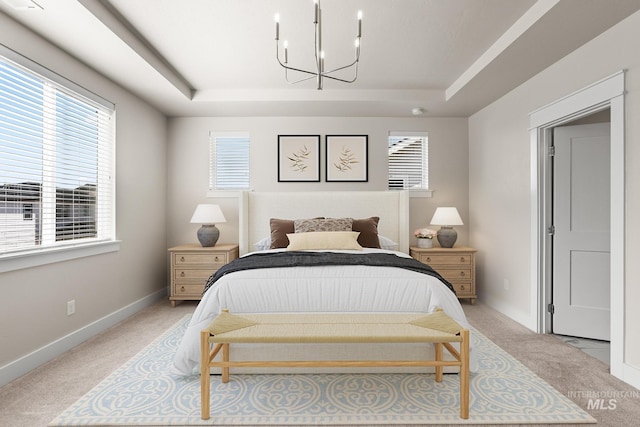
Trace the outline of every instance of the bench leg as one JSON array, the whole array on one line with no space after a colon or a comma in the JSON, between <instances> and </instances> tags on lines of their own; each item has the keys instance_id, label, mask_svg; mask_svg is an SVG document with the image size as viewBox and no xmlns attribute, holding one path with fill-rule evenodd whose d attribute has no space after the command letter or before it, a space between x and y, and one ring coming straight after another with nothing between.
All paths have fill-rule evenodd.
<instances>
[{"instance_id":1,"label":"bench leg","mask_svg":"<svg viewBox=\"0 0 640 427\"><path fill-rule=\"evenodd\" d=\"M439 361L438 362L443 360L443 344L441 343L435 343L435 361ZM435 381L438 382L442 382L443 376L443 367L441 366L436 366L435 369Z\"/></svg>"},{"instance_id":2,"label":"bench leg","mask_svg":"<svg viewBox=\"0 0 640 427\"><path fill-rule=\"evenodd\" d=\"M460 344L460 357L461 361L460 374L460 417L464 419L469 419L469 344L469 330L463 329L461 332L462 340Z\"/></svg>"},{"instance_id":3,"label":"bench leg","mask_svg":"<svg viewBox=\"0 0 640 427\"><path fill-rule=\"evenodd\" d=\"M209 358L210 345L208 341L209 337L209 333L206 331L201 331L201 362L200 366L201 380L201 417L204 421L210 418L210 381Z\"/></svg>"},{"instance_id":4,"label":"bench leg","mask_svg":"<svg viewBox=\"0 0 640 427\"><path fill-rule=\"evenodd\" d=\"M222 344L222 358L223 362L229 362L229 345L229 343ZM222 383L228 383L229 381L229 369L228 365L222 367L222 372L221 379Z\"/></svg>"}]
</instances>

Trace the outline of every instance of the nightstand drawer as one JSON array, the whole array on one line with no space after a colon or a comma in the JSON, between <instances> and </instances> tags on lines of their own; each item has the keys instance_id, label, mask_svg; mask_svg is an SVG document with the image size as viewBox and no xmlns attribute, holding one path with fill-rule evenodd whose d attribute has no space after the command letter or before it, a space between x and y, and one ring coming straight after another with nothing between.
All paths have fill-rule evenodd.
<instances>
[{"instance_id":1,"label":"nightstand drawer","mask_svg":"<svg viewBox=\"0 0 640 427\"><path fill-rule=\"evenodd\" d=\"M431 264L438 265L458 265L471 266L471 256L467 254L429 254L421 253L419 256L419 261L426 264L431 265Z\"/></svg>"},{"instance_id":2,"label":"nightstand drawer","mask_svg":"<svg viewBox=\"0 0 640 427\"><path fill-rule=\"evenodd\" d=\"M175 266L203 265L204 264L214 268L219 268L228 262L227 254L223 253L183 253L181 254L174 254L175 260Z\"/></svg>"},{"instance_id":3,"label":"nightstand drawer","mask_svg":"<svg viewBox=\"0 0 640 427\"><path fill-rule=\"evenodd\" d=\"M452 285L455 290L457 295L459 295L459 296L464 294L473 293L473 289L470 282L466 283L452 283Z\"/></svg>"},{"instance_id":4,"label":"nightstand drawer","mask_svg":"<svg viewBox=\"0 0 640 427\"><path fill-rule=\"evenodd\" d=\"M204 289L204 283L199 285L195 284L180 284L176 283L174 287L174 295L179 296L192 296L200 298Z\"/></svg>"},{"instance_id":5,"label":"nightstand drawer","mask_svg":"<svg viewBox=\"0 0 640 427\"><path fill-rule=\"evenodd\" d=\"M459 282L464 281L471 281L472 277L472 273L471 269L452 269L440 268L435 270L441 275L448 281L455 281Z\"/></svg>"},{"instance_id":6,"label":"nightstand drawer","mask_svg":"<svg viewBox=\"0 0 640 427\"><path fill-rule=\"evenodd\" d=\"M175 283L180 283L201 282L203 283L215 272L211 270L187 269L178 269L174 271L174 277Z\"/></svg>"}]
</instances>

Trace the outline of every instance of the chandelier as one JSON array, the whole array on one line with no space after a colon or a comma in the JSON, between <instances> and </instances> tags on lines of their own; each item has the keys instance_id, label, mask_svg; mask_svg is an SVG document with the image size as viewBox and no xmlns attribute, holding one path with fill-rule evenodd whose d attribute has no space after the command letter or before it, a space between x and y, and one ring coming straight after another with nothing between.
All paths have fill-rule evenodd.
<instances>
[{"instance_id":1,"label":"chandelier","mask_svg":"<svg viewBox=\"0 0 640 427\"><path fill-rule=\"evenodd\" d=\"M362 29L362 12L358 10L357 17L357 35L355 39L355 59L350 64L326 71L325 68L325 52L322 45L322 10L320 6L320 0L314 0L314 18L313 22L315 30L315 70L311 71L293 67L288 65L288 42L283 40L284 57L284 61L281 60L279 52L279 14L275 14L276 29L275 27L276 57L278 62L285 70L285 78L288 84L293 84L315 79L318 91L323 89L323 78L349 83L355 82L358 76L358 66L360 54L360 44ZM337 77L331 74L348 69L353 69L353 78L349 80ZM289 70L309 75L297 80L289 80Z\"/></svg>"}]
</instances>

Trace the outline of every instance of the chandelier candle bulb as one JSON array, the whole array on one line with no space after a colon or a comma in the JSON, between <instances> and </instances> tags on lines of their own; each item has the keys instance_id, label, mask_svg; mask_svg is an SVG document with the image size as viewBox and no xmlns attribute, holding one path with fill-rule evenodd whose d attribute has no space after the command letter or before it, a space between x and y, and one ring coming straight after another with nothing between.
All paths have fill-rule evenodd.
<instances>
[{"instance_id":1,"label":"chandelier candle bulb","mask_svg":"<svg viewBox=\"0 0 640 427\"><path fill-rule=\"evenodd\" d=\"M279 40L279 15L277 12L274 17L276 26L276 32L275 39L276 41Z\"/></svg>"},{"instance_id":2,"label":"chandelier candle bulb","mask_svg":"<svg viewBox=\"0 0 640 427\"><path fill-rule=\"evenodd\" d=\"M362 29L362 11L358 11L357 17L358 21L358 35L359 39L361 37Z\"/></svg>"},{"instance_id":3,"label":"chandelier candle bulb","mask_svg":"<svg viewBox=\"0 0 640 427\"><path fill-rule=\"evenodd\" d=\"M288 41L285 40L283 43L284 51L284 62L285 64L288 63Z\"/></svg>"},{"instance_id":4,"label":"chandelier candle bulb","mask_svg":"<svg viewBox=\"0 0 640 427\"><path fill-rule=\"evenodd\" d=\"M318 23L319 11L319 2L318 0L314 0L314 23Z\"/></svg>"}]
</instances>

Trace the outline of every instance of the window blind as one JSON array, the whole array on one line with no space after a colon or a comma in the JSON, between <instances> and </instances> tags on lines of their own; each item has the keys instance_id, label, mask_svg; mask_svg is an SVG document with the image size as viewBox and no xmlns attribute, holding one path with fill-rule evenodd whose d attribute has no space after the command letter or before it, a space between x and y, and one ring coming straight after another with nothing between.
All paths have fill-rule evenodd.
<instances>
[{"instance_id":1,"label":"window blind","mask_svg":"<svg viewBox=\"0 0 640 427\"><path fill-rule=\"evenodd\" d=\"M250 166L249 162L250 146L250 139L248 133L212 133L210 135L210 159L209 190L238 190L250 188Z\"/></svg>"},{"instance_id":2,"label":"window blind","mask_svg":"<svg viewBox=\"0 0 640 427\"><path fill-rule=\"evenodd\" d=\"M115 110L105 102L99 103L67 87L3 56L0 56L0 255L72 244L78 244L115 239L113 163Z\"/></svg>"},{"instance_id":3,"label":"window blind","mask_svg":"<svg viewBox=\"0 0 640 427\"><path fill-rule=\"evenodd\" d=\"M420 133L391 133L389 137L388 146L388 169L389 173L388 182L388 188L391 190L414 189L428 189L428 138L426 134Z\"/></svg>"}]
</instances>

